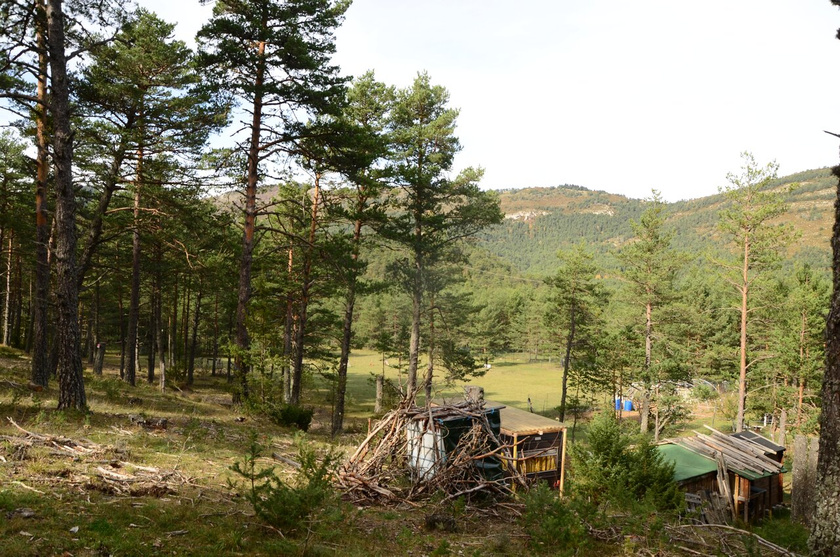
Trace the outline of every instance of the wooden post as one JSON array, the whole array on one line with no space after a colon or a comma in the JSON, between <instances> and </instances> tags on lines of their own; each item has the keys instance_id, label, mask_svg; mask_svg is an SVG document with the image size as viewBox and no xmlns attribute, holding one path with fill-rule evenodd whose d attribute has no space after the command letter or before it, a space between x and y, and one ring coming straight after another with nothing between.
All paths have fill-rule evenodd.
<instances>
[{"instance_id":1,"label":"wooden post","mask_svg":"<svg viewBox=\"0 0 840 557\"><path fill-rule=\"evenodd\" d=\"M722 453L718 452L716 456L716 460L718 468L718 475L717 473L719 492L726 500L730 509L733 521L737 518L737 503L729 487L729 477L727 468ZM735 485L737 492L737 479Z\"/></svg>"},{"instance_id":2,"label":"wooden post","mask_svg":"<svg viewBox=\"0 0 840 557\"><path fill-rule=\"evenodd\" d=\"M519 470L518 461L518 434L514 432L513 441L513 459L511 465L513 469L517 471ZM514 494L516 491L517 485L514 482L513 487Z\"/></svg>"},{"instance_id":3,"label":"wooden post","mask_svg":"<svg viewBox=\"0 0 840 557\"><path fill-rule=\"evenodd\" d=\"M567 434L567 430L565 427L562 431L563 439L561 452L560 469L560 482L559 491L561 498L564 492L565 470L566 443Z\"/></svg>"}]
</instances>

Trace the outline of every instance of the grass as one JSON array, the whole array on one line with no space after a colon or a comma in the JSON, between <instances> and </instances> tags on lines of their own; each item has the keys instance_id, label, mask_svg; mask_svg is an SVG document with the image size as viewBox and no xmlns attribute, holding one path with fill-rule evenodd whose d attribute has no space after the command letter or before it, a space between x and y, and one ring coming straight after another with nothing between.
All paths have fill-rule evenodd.
<instances>
[{"instance_id":1,"label":"grass","mask_svg":"<svg viewBox=\"0 0 840 557\"><path fill-rule=\"evenodd\" d=\"M441 381L435 383L433 397L461 397L463 384L477 385L484 388L486 399L527 410L529 397L535 412L551 415L554 408L560 405L562 369L557 362L528 362L527 355L509 354L500 357L491 363L491 368L482 376L467 382L460 381L450 386ZM381 355L368 351L360 350L353 353L348 371L348 404L351 416L367 416L373 412L375 397L374 375L382 371ZM385 366L385 376L395 382L405 382L405 376L398 373L396 367ZM397 363L389 360L390 365Z\"/></svg>"}]
</instances>

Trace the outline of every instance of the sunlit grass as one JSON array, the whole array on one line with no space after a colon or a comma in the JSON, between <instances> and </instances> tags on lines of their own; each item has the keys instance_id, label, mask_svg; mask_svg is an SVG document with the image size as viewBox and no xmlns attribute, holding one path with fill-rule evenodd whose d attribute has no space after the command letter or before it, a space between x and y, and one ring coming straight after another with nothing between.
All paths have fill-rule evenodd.
<instances>
[{"instance_id":1,"label":"sunlit grass","mask_svg":"<svg viewBox=\"0 0 840 557\"><path fill-rule=\"evenodd\" d=\"M434 384L433 397L461 399L464 385L476 385L484 388L486 399L527 410L529 397L534 412L550 414L560 405L561 394L562 368L556 361L550 362L545 361L531 362L523 354L510 354L498 357L491 363L491 367L483 376L449 385L439 378ZM374 375L383 370L381 356L373 352L360 350L352 353L348 375L348 404L353 416L371 415L374 407L375 395ZM390 359L385 367L385 377L397 383L406 383L405 375L398 373L396 360ZM575 391L575 385L570 381L569 390L570 397ZM421 362L419 375L425 373L426 365Z\"/></svg>"}]
</instances>

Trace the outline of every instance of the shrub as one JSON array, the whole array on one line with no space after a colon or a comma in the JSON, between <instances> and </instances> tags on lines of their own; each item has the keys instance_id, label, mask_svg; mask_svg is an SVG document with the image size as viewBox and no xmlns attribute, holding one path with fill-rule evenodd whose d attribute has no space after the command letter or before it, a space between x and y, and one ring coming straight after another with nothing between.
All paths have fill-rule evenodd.
<instances>
[{"instance_id":1,"label":"shrub","mask_svg":"<svg viewBox=\"0 0 840 557\"><path fill-rule=\"evenodd\" d=\"M251 395L246 402L246 407L249 411L266 416L274 423L286 427L295 427L305 432L309 430L314 413L314 409L284 403L283 389L281 383L267 376L258 376L249 379Z\"/></svg>"},{"instance_id":2,"label":"shrub","mask_svg":"<svg viewBox=\"0 0 840 557\"><path fill-rule=\"evenodd\" d=\"M572 555L585 546L590 542L585 525L579 515L576 501L561 501L557 492L551 489L543 482L539 482L525 494L525 513L523 517L525 528L529 535L533 546L558 551L557 555ZM563 548L569 548L564 554Z\"/></svg>"},{"instance_id":3,"label":"shrub","mask_svg":"<svg viewBox=\"0 0 840 557\"><path fill-rule=\"evenodd\" d=\"M599 415L593 422L589 431L588 446L574 445L572 452L575 473L573 487L577 493L595 502L609 502L621 507L627 507L635 502L646 500L659 510L681 509L683 502L683 497L673 478L674 469L672 464L665 461L648 436L634 436L622 427L611 411Z\"/></svg>"},{"instance_id":4,"label":"shrub","mask_svg":"<svg viewBox=\"0 0 840 557\"><path fill-rule=\"evenodd\" d=\"M338 455L331 451L320 460L314 451L300 438L296 441L298 448L298 456L301 467L297 470L296 477L288 483L279 478L275 472L275 467L257 469L257 462L263 450L254 437L243 461L235 463L230 469L245 479L247 492L245 496L260 519L281 531L284 535L312 531L318 523L341 517L330 512L338 509L337 503L338 499L332 488L330 479L339 461Z\"/></svg>"},{"instance_id":5,"label":"shrub","mask_svg":"<svg viewBox=\"0 0 840 557\"><path fill-rule=\"evenodd\" d=\"M268 403L264 405L264 412L269 419L278 425L290 427L295 427L305 432L309 430L314 413L313 409L300 406L282 403Z\"/></svg>"}]
</instances>

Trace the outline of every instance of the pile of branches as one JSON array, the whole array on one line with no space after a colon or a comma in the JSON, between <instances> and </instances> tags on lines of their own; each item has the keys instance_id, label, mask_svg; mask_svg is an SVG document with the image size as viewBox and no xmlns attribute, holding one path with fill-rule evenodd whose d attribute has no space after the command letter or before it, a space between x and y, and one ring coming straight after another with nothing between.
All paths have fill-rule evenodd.
<instances>
[{"instance_id":1,"label":"pile of branches","mask_svg":"<svg viewBox=\"0 0 840 557\"><path fill-rule=\"evenodd\" d=\"M415 503L443 493L445 502L458 497L479 494L501 497L509 497L515 485L526 486L525 477L511 466L506 466L502 477L495 479L488 477L482 463L493 457L508 462L512 446L501 443L493 431L483 407L483 401L475 402L467 401L451 405L423 407L414 406L413 397L407 397L393 410L376 423L366 438L338 471L338 483L350 499L356 503ZM411 446L420 443L424 433L437 431L446 436L445 420L454 418L468 418L471 424L470 428L460 436L456 446L435 462L431 469L424 473L412 464Z\"/></svg>"},{"instance_id":2,"label":"pile of branches","mask_svg":"<svg viewBox=\"0 0 840 557\"><path fill-rule=\"evenodd\" d=\"M54 456L71 458L78 466L61 474L40 478L40 482L46 484L60 483L64 487L72 486L81 490L92 489L114 495L137 496L147 495L158 496L174 494L182 487L195 485L192 479L174 470L165 470L154 467L144 466L125 461L126 452L111 446L98 444L86 439L76 440L61 436L47 435L26 430L9 417L8 422L23 434L19 436L0 435L0 440L5 441L10 459L16 461L27 460L30 448L39 447ZM15 481L23 488L43 494L44 492L29 486L20 481ZM6 458L0 453L0 462L7 462Z\"/></svg>"},{"instance_id":3,"label":"pile of branches","mask_svg":"<svg viewBox=\"0 0 840 557\"><path fill-rule=\"evenodd\" d=\"M3 435L1 439L18 448L19 452L23 452L27 449L36 446L46 447L52 454L77 458L101 456L108 452L109 448L88 440L75 440L61 436L44 435L28 431L17 424L11 417L6 417L10 424L23 433L22 437L9 436Z\"/></svg>"},{"instance_id":4,"label":"pile of branches","mask_svg":"<svg viewBox=\"0 0 840 557\"><path fill-rule=\"evenodd\" d=\"M133 463L120 461L96 467L96 473L98 477L98 483L89 482L91 486L103 492L114 495L137 496L160 496L177 494L179 488L187 485L194 485L191 479L177 471L171 470L164 470L154 467L141 466Z\"/></svg>"},{"instance_id":5,"label":"pile of branches","mask_svg":"<svg viewBox=\"0 0 840 557\"><path fill-rule=\"evenodd\" d=\"M744 555L796 557L796 554L753 533L730 526L721 524L689 524L687 525L670 525L665 527L672 549L682 555L724 555L735 557Z\"/></svg>"}]
</instances>

